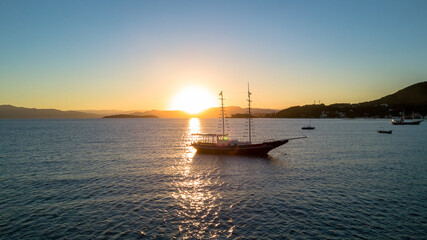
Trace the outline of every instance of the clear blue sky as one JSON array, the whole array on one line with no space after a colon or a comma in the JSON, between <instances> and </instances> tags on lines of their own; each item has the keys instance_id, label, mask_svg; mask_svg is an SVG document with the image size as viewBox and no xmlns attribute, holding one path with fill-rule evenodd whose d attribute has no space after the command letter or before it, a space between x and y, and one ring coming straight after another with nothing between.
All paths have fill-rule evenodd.
<instances>
[{"instance_id":1,"label":"clear blue sky","mask_svg":"<svg viewBox=\"0 0 427 240\"><path fill-rule=\"evenodd\" d=\"M181 88L190 85L200 85L209 89L214 93L221 90L229 93L229 105L244 105L244 95L240 94L250 81L254 94L256 107L268 107L277 108L310 103L317 99L327 104L337 102L355 102L372 100L418 82L427 80L427 1L198 1L18 1L0 0L0 104L10 104L27 107L71 109L166 109L173 94Z\"/></svg>"}]
</instances>

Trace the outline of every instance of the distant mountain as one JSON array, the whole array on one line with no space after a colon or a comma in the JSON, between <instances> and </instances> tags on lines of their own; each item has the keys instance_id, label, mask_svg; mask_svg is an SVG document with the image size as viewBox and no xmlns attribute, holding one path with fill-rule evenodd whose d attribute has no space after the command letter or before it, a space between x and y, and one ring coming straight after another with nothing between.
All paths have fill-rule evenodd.
<instances>
[{"instance_id":1,"label":"distant mountain","mask_svg":"<svg viewBox=\"0 0 427 240\"><path fill-rule=\"evenodd\" d=\"M163 110L165 111L157 110L150 110L152 111L140 112L131 113L134 115L152 115L156 116L160 118L190 118L193 116L189 114L182 111L174 110Z\"/></svg>"},{"instance_id":2,"label":"distant mountain","mask_svg":"<svg viewBox=\"0 0 427 240\"><path fill-rule=\"evenodd\" d=\"M0 119L17 119L26 118L30 119L32 118L36 119L63 118L99 118L103 117L116 118L148 116L162 118L189 118L193 117L210 118L218 118L221 110L217 107L208 109L202 113L196 114L190 114L183 111L173 110L154 110L142 112L128 111L104 110L96 111L98 110L89 110L92 112L97 112L98 114L79 111L64 111L53 109L41 109L17 107L10 105L0 105ZM247 109L233 106L225 107L226 116L230 117L235 114L243 114L247 113ZM270 113L275 112L275 110L269 109L258 109L256 108L251 110L254 116L261 116Z\"/></svg>"},{"instance_id":3,"label":"distant mountain","mask_svg":"<svg viewBox=\"0 0 427 240\"><path fill-rule=\"evenodd\" d=\"M157 116L151 115L140 115L124 114L119 114L115 115L105 116L102 118L158 118Z\"/></svg>"},{"instance_id":4,"label":"distant mountain","mask_svg":"<svg viewBox=\"0 0 427 240\"><path fill-rule=\"evenodd\" d=\"M220 116L220 107L214 107L206 110L198 114L190 114L182 111L174 110L167 110L163 111L159 110L154 110L143 112L134 112L129 114L136 115L153 115L157 116L161 118L189 118L193 117L206 118L216 118ZM233 106L225 107L225 112L227 117L231 117L236 114L245 114L248 110L244 108ZM261 116L272 113L278 110L268 109L251 108L252 115L257 116Z\"/></svg>"},{"instance_id":5,"label":"distant mountain","mask_svg":"<svg viewBox=\"0 0 427 240\"><path fill-rule=\"evenodd\" d=\"M248 113L248 109L235 106L228 106L230 107L225 107L226 118L227 117L240 116L240 115ZM196 115L197 117L206 118L216 118L220 116L220 109L219 107L216 107L208 109L201 113ZM270 109L251 108L251 116L259 117L276 112L278 110Z\"/></svg>"},{"instance_id":6,"label":"distant mountain","mask_svg":"<svg viewBox=\"0 0 427 240\"><path fill-rule=\"evenodd\" d=\"M244 113L236 113L238 114L234 114L230 117L233 118L248 118L249 116L249 114L247 113L242 114ZM251 118L258 118L258 117L252 114L251 115L250 114ZM265 115L261 116L261 117L265 117L263 116Z\"/></svg>"},{"instance_id":7,"label":"distant mountain","mask_svg":"<svg viewBox=\"0 0 427 240\"><path fill-rule=\"evenodd\" d=\"M403 111L408 114L417 113L424 116L427 115L427 82L420 82L376 100L354 104L342 103L327 105L322 104L316 105L295 106L279 111L272 109L263 109L255 108L251 109L251 114L255 117L292 118L314 118L325 117L329 118L342 117L352 118L355 117L385 117L398 116ZM10 105L0 105L0 119L39 118L100 118L107 115L125 115L139 117L148 115L161 118L189 118L193 117L208 118L216 118L220 116L220 109L217 107L211 108L199 114L191 114L181 111L172 111L168 110L162 111L158 110L154 110L142 112L110 110L104 110L66 111L62 111L54 109L41 109L17 107ZM225 107L226 117L246 117L248 109L234 106Z\"/></svg>"},{"instance_id":8,"label":"distant mountain","mask_svg":"<svg viewBox=\"0 0 427 240\"><path fill-rule=\"evenodd\" d=\"M427 106L427 82L422 82L415 84L398 91L396 93L388 95L379 99L361 104L379 105L377 104L387 104L391 106L404 108L406 106L410 106L414 107L421 106Z\"/></svg>"},{"instance_id":9,"label":"distant mountain","mask_svg":"<svg viewBox=\"0 0 427 240\"><path fill-rule=\"evenodd\" d=\"M54 109L41 109L29 108L17 107L10 105L0 105L0 119L61 119L84 118L99 118L100 116L96 114L86 113L75 111L62 111Z\"/></svg>"},{"instance_id":10,"label":"distant mountain","mask_svg":"<svg viewBox=\"0 0 427 240\"><path fill-rule=\"evenodd\" d=\"M376 100L354 104L342 103L338 104L324 105L325 104L315 105L295 106L280 111L274 114L269 115L268 117L289 118L317 118L321 117L334 118L346 117L350 118L359 117L386 117L399 116L402 111L408 114L416 113L423 116L427 114L427 82L421 82L410 86L391 94Z\"/></svg>"},{"instance_id":11,"label":"distant mountain","mask_svg":"<svg viewBox=\"0 0 427 240\"><path fill-rule=\"evenodd\" d=\"M89 113L96 114L102 116L110 115L121 114L127 114L131 112L128 112L120 110L76 110L76 111L85 113Z\"/></svg>"}]
</instances>

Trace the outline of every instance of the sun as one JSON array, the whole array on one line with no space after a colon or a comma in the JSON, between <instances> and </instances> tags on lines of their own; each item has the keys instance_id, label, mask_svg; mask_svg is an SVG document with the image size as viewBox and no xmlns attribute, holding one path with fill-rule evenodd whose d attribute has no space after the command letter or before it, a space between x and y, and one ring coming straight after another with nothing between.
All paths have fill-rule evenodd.
<instances>
[{"instance_id":1,"label":"sun","mask_svg":"<svg viewBox=\"0 0 427 240\"><path fill-rule=\"evenodd\" d=\"M170 108L172 110L179 110L184 111L191 114L196 114L201 112L211 107L214 107L218 105L216 95L215 95L205 88L200 86L189 86L182 89L174 95L171 101Z\"/></svg>"}]
</instances>

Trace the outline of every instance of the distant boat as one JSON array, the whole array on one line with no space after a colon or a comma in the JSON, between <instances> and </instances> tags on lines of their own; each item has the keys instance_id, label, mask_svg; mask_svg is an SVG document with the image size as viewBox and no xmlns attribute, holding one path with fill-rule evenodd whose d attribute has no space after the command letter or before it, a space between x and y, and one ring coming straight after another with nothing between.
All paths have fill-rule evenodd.
<instances>
[{"instance_id":1,"label":"distant boat","mask_svg":"<svg viewBox=\"0 0 427 240\"><path fill-rule=\"evenodd\" d=\"M302 130L313 130L316 128L313 126L311 126L311 120L310 118L309 125L307 125L303 127L302 126Z\"/></svg>"},{"instance_id":2,"label":"distant boat","mask_svg":"<svg viewBox=\"0 0 427 240\"><path fill-rule=\"evenodd\" d=\"M385 130L382 128L378 130L377 129L377 133L390 134L392 134L392 130Z\"/></svg>"},{"instance_id":3,"label":"distant boat","mask_svg":"<svg viewBox=\"0 0 427 240\"><path fill-rule=\"evenodd\" d=\"M400 118L393 118L391 121L392 124L395 125L418 125L424 120L420 119L422 120L418 120L412 119L414 120L408 120L404 119L404 112Z\"/></svg>"},{"instance_id":4,"label":"distant boat","mask_svg":"<svg viewBox=\"0 0 427 240\"><path fill-rule=\"evenodd\" d=\"M393 125L418 125L424 120L406 120L402 118L398 119L392 119L391 122Z\"/></svg>"},{"instance_id":5,"label":"distant boat","mask_svg":"<svg viewBox=\"0 0 427 240\"><path fill-rule=\"evenodd\" d=\"M249 141L241 141L233 139L229 139L227 134L225 132L224 115L223 92L220 93L221 98L222 124L222 134L192 134L195 136L199 138L199 139L191 144L197 151L197 153L217 154L226 155L239 155L260 156L264 156L268 154L268 152L280 146L285 144L291 140L302 138L307 138L305 137L300 137L277 140L273 140L265 141L261 143L252 143L251 134L251 93L249 90L249 83L248 86L248 94L249 112L248 116L249 122Z\"/></svg>"}]
</instances>

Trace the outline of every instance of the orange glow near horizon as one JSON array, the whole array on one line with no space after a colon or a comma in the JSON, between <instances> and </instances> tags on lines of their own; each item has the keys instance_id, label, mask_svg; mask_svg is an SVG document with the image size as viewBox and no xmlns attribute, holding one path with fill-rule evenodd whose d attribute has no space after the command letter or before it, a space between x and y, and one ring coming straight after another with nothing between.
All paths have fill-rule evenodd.
<instances>
[{"instance_id":1,"label":"orange glow near horizon","mask_svg":"<svg viewBox=\"0 0 427 240\"><path fill-rule=\"evenodd\" d=\"M213 107L218 106L218 102L216 96L211 92L205 88L200 86L190 86L182 89L173 96L170 106L169 110L179 110L184 111L188 113L193 114L199 113L209 108Z\"/></svg>"}]
</instances>

